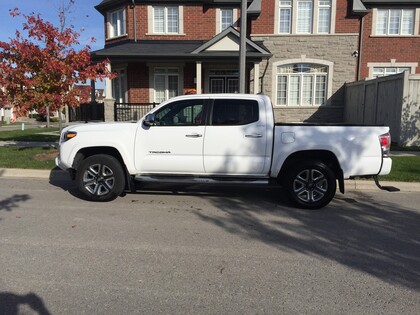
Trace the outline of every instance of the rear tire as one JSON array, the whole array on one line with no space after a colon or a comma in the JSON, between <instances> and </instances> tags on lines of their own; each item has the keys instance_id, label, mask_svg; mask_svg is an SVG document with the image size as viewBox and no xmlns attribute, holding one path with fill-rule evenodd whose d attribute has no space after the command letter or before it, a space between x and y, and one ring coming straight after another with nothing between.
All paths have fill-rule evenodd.
<instances>
[{"instance_id":1,"label":"rear tire","mask_svg":"<svg viewBox=\"0 0 420 315\"><path fill-rule=\"evenodd\" d=\"M123 193L125 186L125 178L123 168L120 162L113 156L102 154L97 154L89 157L82 161L76 173L76 180L79 191L91 201L109 201L113 200Z\"/></svg>"},{"instance_id":2,"label":"rear tire","mask_svg":"<svg viewBox=\"0 0 420 315\"><path fill-rule=\"evenodd\" d=\"M325 164L319 161L312 160L295 164L291 171L288 174L286 180L286 188L290 198L298 207L306 209L318 209L327 205L334 198L336 190L336 178L334 172Z\"/></svg>"}]
</instances>

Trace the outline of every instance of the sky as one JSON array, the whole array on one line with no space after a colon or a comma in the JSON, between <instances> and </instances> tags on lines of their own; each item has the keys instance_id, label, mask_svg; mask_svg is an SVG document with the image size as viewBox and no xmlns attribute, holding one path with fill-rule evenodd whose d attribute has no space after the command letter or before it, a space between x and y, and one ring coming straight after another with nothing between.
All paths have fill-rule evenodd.
<instances>
[{"instance_id":1,"label":"sky","mask_svg":"<svg viewBox=\"0 0 420 315\"><path fill-rule=\"evenodd\" d=\"M10 38L15 37L15 31L21 28L23 21L21 17L14 17L10 16L9 11L18 8L21 13L29 14L33 12L39 14L45 20L47 20L56 26L59 26L59 20L58 13L60 6L63 2L68 4L68 0L23 0L19 1L13 0L0 0L0 41L8 42ZM103 16L93 7L101 2L101 0L75 0L75 4L72 6L71 11L67 19L68 23L75 26L75 31L81 34L79 40L82 46L90 45L92 51L104 48L104 39ZM104 88L104 82L97 82L97 88ZM91 37L96 39L95 43L90 42Z\"/></svg>"}]
</instances>

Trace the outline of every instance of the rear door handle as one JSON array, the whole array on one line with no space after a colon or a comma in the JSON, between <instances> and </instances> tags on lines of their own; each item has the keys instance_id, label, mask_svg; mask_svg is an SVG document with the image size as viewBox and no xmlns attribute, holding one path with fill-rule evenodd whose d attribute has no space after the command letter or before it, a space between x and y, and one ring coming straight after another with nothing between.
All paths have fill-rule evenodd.
<instances>
[{"instance_id":1,"label":"rear door handle","mask_svg":"<svg viewBox=\"0 0 420 315\"><path fill-rule=\"evenodd\" d=\"M260 134L259 134L246 134L245 137L250 138L260 138L264 136Z\"/></svg>"},{"instance_id":2,"label":"rear door handle","mask_svg":"<svg viewBox=\"0 0 420 315\"><path fill-rule=\"evenodd\" d=\"M202 137L202 134L192 133L194 134L189 134L185 135L186 137L193 138L197 138Z\"/></svg>"}]
</instances>

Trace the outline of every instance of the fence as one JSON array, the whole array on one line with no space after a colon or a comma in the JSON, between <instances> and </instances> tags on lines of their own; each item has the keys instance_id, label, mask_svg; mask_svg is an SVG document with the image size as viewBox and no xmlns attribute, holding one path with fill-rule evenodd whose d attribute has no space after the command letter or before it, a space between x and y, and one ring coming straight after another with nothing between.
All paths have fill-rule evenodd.
<instances>
[{"instance_id":1,"label":"fence","mask_svg":"<svg viewBox=\"0 0 420 315\"><path fill-rule=\"evenodd\" d=\"M385 125L389 126L391 131L392 141L405 146L420 146L420 75L411 75L406 72L396 75L378 78L373 80L365 80L346 84L345 101L345 109L344 118L346 123L351 123L367 125Z\"/></svg>"},{"instance_id":2,"label":"fence","mask_svg":"<svg viewBox=\"0 0 420 315\"><path fill-rule=\"evenodd\" d=\"M114 115L115 121L136 121L147 114L149 111L158 105L158 103L114 103Z\"/></svg>"},{"instance_id":3,"label":"fence","mask_svg":"<svg viewBox=\"0 0 420 315\"><path fill-rule=\"evenodd\" d=\"M88 103L80 104L80 106L76 108L70 108L69 106L69 120L70 122L77 121L104 121L104 104L102 103L98 103L94 102L92 103Z\"/></svg>"}]
</instances>

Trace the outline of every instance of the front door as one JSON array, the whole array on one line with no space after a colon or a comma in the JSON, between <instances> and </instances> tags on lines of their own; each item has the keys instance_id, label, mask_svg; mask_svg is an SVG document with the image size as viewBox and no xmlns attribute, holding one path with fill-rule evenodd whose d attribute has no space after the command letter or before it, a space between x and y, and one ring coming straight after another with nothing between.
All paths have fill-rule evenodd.
<instances>
[{"instance_id":1,"label":"front door","mask_svg":"<svg viewBox=\"0 0 420 315\"><path fill-rule=\"evenodd\" d=\"M210 87L209 89L210 93L214 94L219 93L239 93L239 85L238 72L235 70L211 70L209 77L209 83Z\"/></svg>"},{"instance_id":2,"label":"front door","mask_svg":"<svg viewBox=\"0 0 420 315\"><path fill-rule=\"evenodd\" d=\"M204 111L204 99L182 100L170 103L154 112L155 118L155 125L150 127L140 126L136 139L135 159L136 163L136 169L141 170L141 174L200 174L204 173L203 158L203 142L205 130Z\"/></svg>"}]
</instances>

